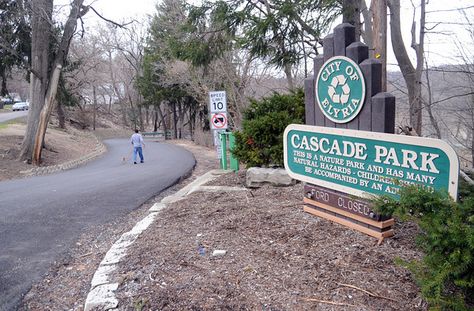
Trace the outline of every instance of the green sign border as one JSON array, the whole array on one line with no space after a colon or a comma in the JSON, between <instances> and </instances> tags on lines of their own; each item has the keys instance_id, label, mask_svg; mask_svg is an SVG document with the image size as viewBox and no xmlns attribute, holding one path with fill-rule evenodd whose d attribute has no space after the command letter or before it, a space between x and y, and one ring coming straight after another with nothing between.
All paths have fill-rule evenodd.
<instances>
[{"instance_id":1,"label":"green sign border","mask_svg":"<svg viewBox=\"0 0 474 311\"><path fill-rule=\"evenodd\" d=\"M374 195L374 193L369 192L310 176L291 171L288 160L288 151L289 135L291 131L300 131L318 134L325 134L342 137L340 139L349 138L357 138L375 141L379 141L383 143L394 143L410 145L418 148L422 147L438 149L445 154L449 162L449 172L448 191L455 201L457 197L459 169L459 161L457 155L450 145L441 140L422 137L398 135L375 132L334 128L315 126L294 124L290 124L285 130L283 138L284 148L284 162L285 168L290 177L302 181L347 193L361 197L369 197Z\"/></svg>"},{"instance_id":2,"label":"green sign border","mask_svg":"<svg viewBox=\"0 0 474 311\"><path fill-rule=\"evenodd\" d=\"M327 60L322 66L315 81L315 97L319 107L324 116L334 122L340 124L347 123L351 121L358 116L363 107L365 103L366 95L366 89L365 78L358 64L351 59L345 56L334 56ZM323 70L327 64L337 59L341 59L350 63L354 67L361 78L362 91L362 95L361 102L358 106L358 108L349 118L341 120L333 118L333 117L326 113L322 106L321 100L320 100L318 92L318 86Z\"/></svg>"}]
</instances>

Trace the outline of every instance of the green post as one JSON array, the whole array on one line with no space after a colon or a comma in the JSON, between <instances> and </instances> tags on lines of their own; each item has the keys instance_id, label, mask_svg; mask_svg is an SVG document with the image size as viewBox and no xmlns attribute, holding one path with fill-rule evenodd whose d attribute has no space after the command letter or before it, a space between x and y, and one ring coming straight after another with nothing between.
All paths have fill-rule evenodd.
<instances>
[{"instance_id":1,"label":"green post","mask_svg":"<svg viewBox=\"0 0 474 311\"><path fill-rule=\"evenodd\" d=\"M239 170L239 163L237 158L231 153L230 154L230 169L236 172ZM229 133L229 148L230 150L234 149L235 145L235 137L233 133Z\"/></svg>"},{"instance_id":2,"label":"green post","mask_svg":"<svg viewBox=\"0 0 474 311\"><path fill-rule=\"evenodd\" d=\"M227 146L226 142L227 138L225 133L220 133L221 143L221 169L226 170L227 170L227 151L226 153Z\"/></svg>"}]
</instances>

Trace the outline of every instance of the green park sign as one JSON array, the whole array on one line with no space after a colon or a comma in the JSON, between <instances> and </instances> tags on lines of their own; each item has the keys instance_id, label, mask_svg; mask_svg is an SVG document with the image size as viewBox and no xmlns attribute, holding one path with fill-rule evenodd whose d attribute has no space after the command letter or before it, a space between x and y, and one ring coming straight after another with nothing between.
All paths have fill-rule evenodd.
<instances>
[{"instance_id":1,"label":"green park sign","mask_svg":"<svg viewBox=\"0 0 474 311\"><path fill-rule=\"evenodd\" d=\"M448 144L441 140L418 137L314 126L292 124L287 127L284 134L284 159L285 167L291 178L361 197L367 197L373 195L390 195L397 198L400 187L406 185L417 185L435 190L447 190L453 198L457 198L457 188L459 169L459 163L456 153Z\"/></svg>"},{"instance_id":2,"label":"green park sign","mask_svg":"<svg viewBox=\"0 0 474 311\"><path fill-rule=\"evenodd\" d=\"M317 102L321 110L327 118L336 123L346 123L352 120L358 115L361 110L365 100L365 84L364 77L358 65L352 60L344 56L334 56L325 62L320 70L316 80L315 90Z\"/></svg>"}]
</instances>

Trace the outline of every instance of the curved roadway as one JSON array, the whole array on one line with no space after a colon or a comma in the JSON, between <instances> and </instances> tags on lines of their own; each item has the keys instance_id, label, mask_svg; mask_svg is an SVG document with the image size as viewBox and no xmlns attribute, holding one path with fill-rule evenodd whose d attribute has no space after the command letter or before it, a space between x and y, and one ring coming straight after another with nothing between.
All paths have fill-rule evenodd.
<instances>
[{"instance_id":1,"label":"curved roadway","mask_svg":"<svg viewBox=\"0 0 474 311\"><path fill-rule=\"evenodd\" d=\"M0 123L5 122L10 120L15 119L22 117L24 117L28 115L28 111L18 111L16 112L10 112L0 113Z\"/></svg>"},{"instance_id":2,"label":"curved roadway","mask_svg":"<svg viewBox=\"0 0 474 311\"><path fill-rule=\"evenodd\" d=\"M109 151L101 158L79 168L52 175L0 182L0 310L14 310L34 282L40 280L55 259L66 252L75 242L77 238L91 226L100 226L139 207L146 201L176 182L184 175L191 171L195 164L195 160L192 154L184 149L175 145L151 142L147 142L144 151L145 163L134 165L131 161L123 162L122 158L130 154L131 145L128 140L121 139L105 141Z\"/></svg>"}]
</instances>

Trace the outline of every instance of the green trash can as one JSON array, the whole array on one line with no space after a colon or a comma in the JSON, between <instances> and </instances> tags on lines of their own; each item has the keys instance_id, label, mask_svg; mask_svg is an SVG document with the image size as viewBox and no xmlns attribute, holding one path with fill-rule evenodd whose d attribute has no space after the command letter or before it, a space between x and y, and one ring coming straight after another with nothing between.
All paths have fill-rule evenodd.
<instances>
[{"instance_id":1,"label":"green trash can","mask_svg":"<svg viewBox=\"0 0 474 311\"><path fill-rule=\"evenodd\" d=\"M221 169L226 170L228 169L228 152L229 154L230 169L235 172L239 170L239 164L238 160L230 151L230 149L233 149L235 145L235 137L233 133L231 132L222 132L221 134L220 132L221 148Z\"/></svg>"}]
</instances>

